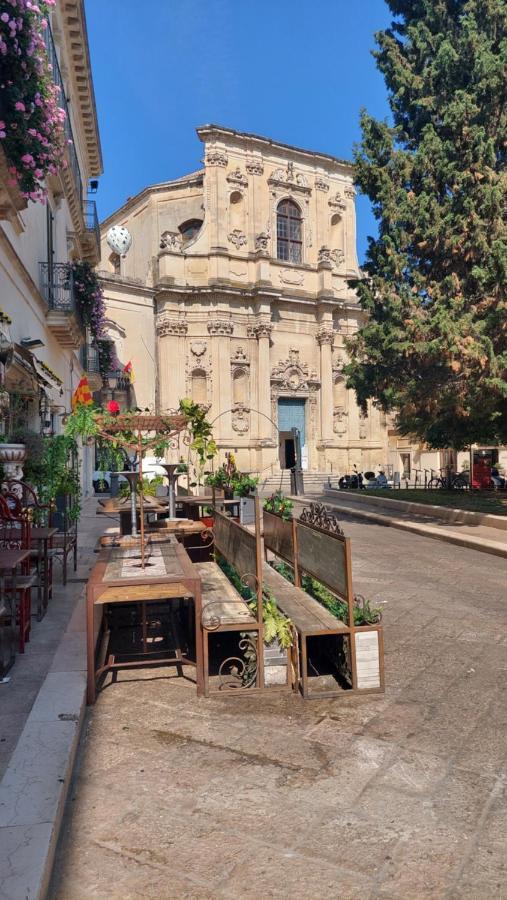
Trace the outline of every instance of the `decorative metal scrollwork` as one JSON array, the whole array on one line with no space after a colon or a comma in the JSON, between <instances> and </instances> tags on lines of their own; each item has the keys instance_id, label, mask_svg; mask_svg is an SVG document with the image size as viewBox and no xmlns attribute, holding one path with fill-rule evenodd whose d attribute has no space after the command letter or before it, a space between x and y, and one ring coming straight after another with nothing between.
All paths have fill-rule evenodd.
<instances>
[{"instance_id":1,"label":"decorative metal scrollwork","mask_svg":"<svg viewBox=\"0 0 507 900\"><path fill-rule=\"evenodd\" d=\"M257 682L258 663L257 640L253 634L248 634L241 632L241 638L239 642L239 650L243 652L243 657L239 657L232 656L227 658L221 663L219 668L220 690L233 690L251 688Z\"/></svg>"},{"instance_id":2,"label":"decorative metal scrollwork","mask_svg":"<svg viewBox=\"0 0 507 900\"><path fill-rule=\"evenodd\" d=\"M305 507L300 515L299 520L302 524L317 528L330 534L335 535L344 536L344 533L336 517L327 506L321 503L311 503L309 507Z\"/></svg>"}]
</instances>

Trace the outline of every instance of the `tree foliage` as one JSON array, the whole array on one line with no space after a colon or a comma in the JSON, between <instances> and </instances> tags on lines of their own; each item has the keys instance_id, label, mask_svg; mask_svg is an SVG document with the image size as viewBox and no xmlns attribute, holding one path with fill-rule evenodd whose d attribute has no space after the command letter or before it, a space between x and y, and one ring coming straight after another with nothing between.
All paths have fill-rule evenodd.
<instances>
[{"instance_id":1,"label":"tree foliage","mask_svg":"<svg viewBox=\"0 0 507 900\"><path fill-rule=\"evenodd\" d=\"M396 410L399 431L416 436L435 447L463 447L474 442L507 443L507 17L507 0L386 0L394 16L390 29L377 34L376 59L389 91L392 125L362 113L362 142L356 150L357 184L370 198L379 227L378 239L370 239L363 279L353 283L367 319L349 345L352 360L345 372L363 407L371 397L386 411Z\"/></svg>"}]
</instances>

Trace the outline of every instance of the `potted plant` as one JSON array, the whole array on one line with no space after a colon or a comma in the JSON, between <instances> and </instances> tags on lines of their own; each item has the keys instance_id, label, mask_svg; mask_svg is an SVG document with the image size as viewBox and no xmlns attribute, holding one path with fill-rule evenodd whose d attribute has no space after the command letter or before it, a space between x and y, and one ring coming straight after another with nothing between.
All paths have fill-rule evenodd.
<instances>
[{"instance_id":1,"label":"potted plant","mask_svg":"<svg viewBox=\"0 0 507 900\"><path fill-rule=\"evenodd\" d=\"M275 492L269 497L265 499L263 506L264 509L269 512L279 516L286 521L290 521L292 518L293 503L290 499L285 497L280 490Z\"/></svg>"},{"instance_id":2,"label":"potted plant","mask_svg":"<svg viewBox=\"0 0 507 900\"><path fill-rule=\"evenodd\" d=\"M258 483L258 478L245 473L241 473L237 471L233 477L232 484L235 495L244 498L249 497L250 495L255 489Z\"/></svg>"}]
</instances>

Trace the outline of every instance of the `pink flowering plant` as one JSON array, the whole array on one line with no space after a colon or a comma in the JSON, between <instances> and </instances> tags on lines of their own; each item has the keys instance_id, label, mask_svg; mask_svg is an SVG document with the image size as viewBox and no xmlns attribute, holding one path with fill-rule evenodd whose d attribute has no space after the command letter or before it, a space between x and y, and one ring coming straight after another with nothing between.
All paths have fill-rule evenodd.
<instances>
[{"instance_id":1,"label":"pink flowering plant","mask_svg":"<svg viewBox=\"0 0 507 900\"><path fill-rule=\"evenodd\" d=\"M44 179L49 174L54 174L67 165L65 155L66 139L64 125L66 114L60 105L60 88L53 83L52 68L48 59L44 34L48 26L49 8L55 6L57 0L0 0L0 141L9 164L10 185L18 187L25 199L44 202L46 197Z\"/></svg>"},{"instance_id":2,"label":"pink flowering plant","mask_svg":"<svg viewBox=\"0 0 507 900\"><path fill-rule=\"evenodd\" d=\"M75 300L83 323L90 331L94 345L98 348L100 357L101 344L107 339L105 332L105 304L102 289L97 274L88 262L84 261L72 262L72 270Z\"/></svg>"}]
</instances>

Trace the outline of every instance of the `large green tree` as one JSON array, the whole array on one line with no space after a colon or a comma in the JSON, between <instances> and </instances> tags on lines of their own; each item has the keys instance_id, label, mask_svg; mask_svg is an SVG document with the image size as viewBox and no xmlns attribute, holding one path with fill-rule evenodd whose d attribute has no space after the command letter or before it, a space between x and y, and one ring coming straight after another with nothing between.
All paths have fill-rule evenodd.
<instances>
[{"instance_id":1,"label":"large green tree","mask_svg":"<svg viewBox=\"0 0 507 900\"><path fill-rule=\"evenodd\" d=\"M507 0L386 0L394 18L390 28L376 35L378 48L374 55L386 82L392 114L391 124L362 113L362 142L356 150L357 185L370 198L379 228L378 238L370 239L363 279L353 283L367 318L350 345L352 360L346 372L362 406L371 397L386 411L396 410L400 432L415 435L435 447L463 447L474 442L507 442Z\"/></svg>"}]
</instances>

